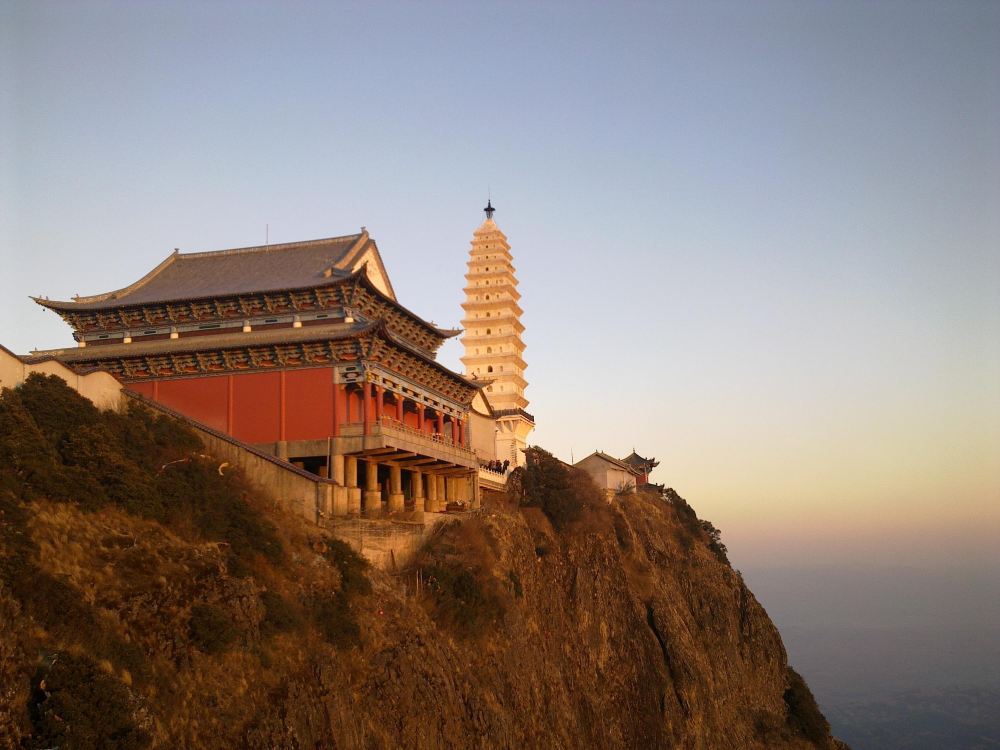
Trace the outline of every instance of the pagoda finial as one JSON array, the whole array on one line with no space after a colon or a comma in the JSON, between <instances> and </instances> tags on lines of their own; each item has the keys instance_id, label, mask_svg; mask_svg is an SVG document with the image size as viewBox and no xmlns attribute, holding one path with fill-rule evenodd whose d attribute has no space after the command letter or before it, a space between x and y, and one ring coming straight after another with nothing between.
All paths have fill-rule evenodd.
<instances>
[{"instance_id":1,"label":"pagoda finial","mask_svg":"<svg viewBox=\"0 0 1000 750\"><path fill-rule=\"evenodd\" d=\"M488 220L492 220L492 216L496 209L492 207L491 200L492 199L488 199L488 205L483 209L486 214Z\"/></svg>"}]
</instances>

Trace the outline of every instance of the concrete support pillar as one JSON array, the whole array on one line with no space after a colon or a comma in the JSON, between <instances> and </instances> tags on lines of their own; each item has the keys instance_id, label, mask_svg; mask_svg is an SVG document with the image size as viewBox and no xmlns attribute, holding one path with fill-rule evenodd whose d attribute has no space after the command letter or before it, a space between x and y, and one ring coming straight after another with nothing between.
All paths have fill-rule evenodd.
<instances>
[{"instance_id":1,"label":"concrete support pillar","mask_svg":"<svg viewBox=\"0 0 1000 750\"><path fill-rule=\"evenodd\" d=\"M390 467L390 492L388 500L388 508L390 512L401 511L404 509L404 497L402 489L402 472L400 467L393 463Z\"/></svg>"},{"instance_id":2,"label":"concrete support pillar","mask_svg":"<svg viewBox=\"0 0 1000 750\"><path fill-rule=\"evenodd\" d=\"M436 476L437 488L437 511L444 511L446 508L448 500L447 489L447 480L445 476Z\"/></svg>"},{"instance_id":3,"label":"concrete support pillar","mask_svg":"<svg viewBox=\"0 0 1000 750\"><path fill-rule=\"evenodd\" d=\"M423 509L423 504L425 495L424 490L424 476L422 472L418 470L411 470L411 483L415 510L419 510Z\"/></svg>"},{"instance_id":4,"label":"concrete support pillar","mask_svg":"<svg viewBox=\"0 0 1000 750\"><path fill-rule=\"evenodd\" d=\"M332 469L330 478L337 483L343 486L347 486L345 480L345 457L342 455L331 455L331 469Z\"/></svg>"},{"instance_id":5,"label":"concrete support pillar","mask_svg":"<svg viewBox=\"0 0 1000 750\"><path fill-rule=\"evenodd\" d=\"M471 490L471 507L474 509L479 509L481 502L478 470L474 471L470 472L469 479Z\"/></svg>"},{"instance_id":6,"label":"concrete support pillar","mask_svg":"<svg viewBox=\"0 0 1000 750\"><path fill-rule=\"evenodd\" d=\"M381 493L378 482L378 463L372 459L366 462L366 475L365 490L363 494L365 512L379 512L381 509Z\"/></svg>"},{"instance_id":7,"label":"concrete support pillar","mask_svg":"<svg viewBox=\"0 0 1000 750\"><path fill-rule=\"evenodd\" d=\"M358 487L357 476L357 458L354 456L344 456L344 469L345 475L344 479L346 487L354 488Z\"/></svg>"},{"instance_id":8,"label":"concrete support pillar","mask_svg":"<svg viewBox=\"0 0 1000 750\"><path fill-rule=\"evenodd\" d=\"M361 513L361 490L358 485L357 460L356 456L344 456L345 485L348 489L348 513Z\"/></svg>"},{"instance_id":9,"label":"concrete support pillar","mask_svg":"<svg viewBox=\"0 0 1000 750\"><path fill-rule=\"evenodd\" d=\"M427 487L427 491L423 509L428 512L437 512L437 484L435 475L431 474L426 475Z\"/></svg>"}]
</instances>

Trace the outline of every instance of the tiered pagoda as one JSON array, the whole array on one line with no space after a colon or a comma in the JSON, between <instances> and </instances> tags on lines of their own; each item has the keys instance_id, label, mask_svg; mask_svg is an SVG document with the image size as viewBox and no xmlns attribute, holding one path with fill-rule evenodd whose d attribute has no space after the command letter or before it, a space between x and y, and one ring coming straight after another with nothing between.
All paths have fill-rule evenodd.
<instances>
[{"instance_id":1,"label":"tiered pagoda","mask_svg":"<svg viewBox=\"0 0 1000 750\"><path fill-rule=\"evenodd\" d=\"M520 320L523 311L518 304L517 281L507 238L492 219L495 210L490 201L485 209L486 219L473 233L466 278L462 343L465 355L461 358L467 378L487 383L485 390L496 421L496 457L515 466L523 464L527 436L534 427L534 417L526 411L528 403L525 393L527 383L523 374L527 366L523 357L525 347L521 338L524 328Z\"/></svg>"},{"instance_id":2,"label":"tiered pagoda","mask_svg":"<svg viewBox=\"0 0 1000 750\"><path fill-rule=\"evenodd\" d=\"M347 512L439 511L451 500L476 503L477 458L470 448L469 408L480 387L435 361L439 345L459 331L439 329L399 304L374 241L363 230L360 234L302 242L197 253L173 253L144 277L123 289L64 302L37 298L35 302L58 313L73 329L78 347L33 353L35 359L53 358L78 371L100 367L112 373L129 389L219 431L335 481L343 490Z\"/></svg>"}]
</instances>

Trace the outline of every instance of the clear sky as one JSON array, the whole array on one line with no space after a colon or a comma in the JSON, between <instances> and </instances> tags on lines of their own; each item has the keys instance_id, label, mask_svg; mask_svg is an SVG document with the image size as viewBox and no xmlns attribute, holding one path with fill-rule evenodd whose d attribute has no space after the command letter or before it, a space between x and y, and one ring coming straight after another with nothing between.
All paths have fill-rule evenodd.
<instances>
[{"instance_id":1,"label":"clear sky","mask_svg":"<svg viewBox=\"0 0 1000 750\"><path fill-rule=\"evenodd\" d=\"M512 247L524 297L530 407L539 424L533 440L566 459L600 449L622 456L634 449L661 459L654 478L675 488L722 529L737 566L811 562L921 564L1000 562L1000 151L1000 2L477 3L0 2L0 342L18 351L72 344L67 326L26 299L29 293L61 298L104 291L132 282L171 252L225 248L275 242L348 234L365 225L377 240L402 303L440 324L458 324L468 246L489 189ZM441 357L458 368L457 344Z\"/></svg>"}]
</instances>

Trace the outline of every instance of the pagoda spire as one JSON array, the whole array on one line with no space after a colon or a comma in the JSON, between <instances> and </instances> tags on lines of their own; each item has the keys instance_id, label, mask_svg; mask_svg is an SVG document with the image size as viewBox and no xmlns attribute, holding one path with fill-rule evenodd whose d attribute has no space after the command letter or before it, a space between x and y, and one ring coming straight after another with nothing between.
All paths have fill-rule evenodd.
<instances>
[{"instance_id":1,"label":"pagoda spire","mask_svg":"<svg viewBox=\"0 0 1000 750\"><path fill-rule=\"evenodd\" d=\"M483 209L487 217L487 220L492 220L492 216L496 209L491 205L491 199L488 199L487 206Z\"/></svg>"}]
</instances>

